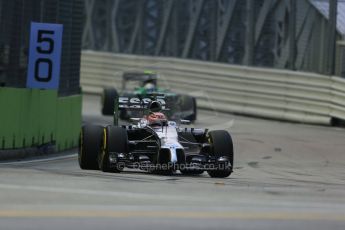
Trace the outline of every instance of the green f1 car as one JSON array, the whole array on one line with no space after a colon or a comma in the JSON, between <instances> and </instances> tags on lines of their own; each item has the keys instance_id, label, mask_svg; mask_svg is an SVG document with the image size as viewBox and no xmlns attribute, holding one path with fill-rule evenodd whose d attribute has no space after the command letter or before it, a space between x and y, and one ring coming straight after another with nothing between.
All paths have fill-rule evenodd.
<instances>
[{"instance_id":1,"label":"green f1 car","mask_svg":"<svg viewBox=\"0 0 345 230\"><path fill-rule=\"evenodd\" d=\"M169 120L181 120L179 119L187 120L194 122L197 118L197 107L196 98L189 95L175 93L169 90L165 89L159 88L157 83L158 79L158 75L150 71L143 72L124 72L122 79L122 88L119 93L114 87L110 87L104 88L102 96L102 115L114 115L114 105L115 107L114 99L123 96L132 98L134 97L143 98L148 95L157 94L164 94L166 101L167 105L170 109L167 113ZM127 110L122 110L120 114L120 119L127 120L131 117L136 117L135 112ZM139 82L139 86L131 90L129 88L130 82Z\"/></svg>"}]
</instances>

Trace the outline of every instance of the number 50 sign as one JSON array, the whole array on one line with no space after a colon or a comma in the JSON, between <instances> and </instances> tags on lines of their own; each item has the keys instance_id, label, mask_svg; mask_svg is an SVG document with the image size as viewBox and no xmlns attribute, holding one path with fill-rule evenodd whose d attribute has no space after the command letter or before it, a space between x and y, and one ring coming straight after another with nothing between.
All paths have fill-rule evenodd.
<instances>
[{"instance_id":1,"label":"number 50 sign","mask_svg":"<svg viewBox=\"0 0 345 230\"><path fill-rule=\"evenodd\" d=\"M62 36L63 26L59 24L55 24L37 23L31 22L30 46L27 79L27 88L53 89L57 89L59 85L60 69L60 65L62 42Z\"/></svg>"}]
</instances>

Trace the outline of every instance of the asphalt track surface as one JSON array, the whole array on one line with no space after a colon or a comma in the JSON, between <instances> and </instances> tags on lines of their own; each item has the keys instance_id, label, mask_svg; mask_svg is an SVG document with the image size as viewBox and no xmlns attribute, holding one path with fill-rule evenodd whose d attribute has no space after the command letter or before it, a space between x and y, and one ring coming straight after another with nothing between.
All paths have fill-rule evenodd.
<instances>
[{"instance_id":1,"label":"asphalt track surface","mask_svg":"<svg viewBox=\"0 0 345 230\"><path fill-rule=\"evenodd\" d=\"M277 229L281 230L302 229L318 230L325 229L345 230L345 129L339 128L304 125L264 120L202 111L195 127L207 127L211 129L227 129L232 133L235 147L235 172L227 179L212 179L205 173L199 176L185 176L178 174L170 176L163 176L132 170L117 174L94 171L84 171L79 168L76 153L12 162L0 163L0 230L8 230L95 229L144 229ZM111 118L101 116L99 112L99 98L92 96L84 96L84 122L104 124L111 123Z\"/></svg>"}]
</instances>

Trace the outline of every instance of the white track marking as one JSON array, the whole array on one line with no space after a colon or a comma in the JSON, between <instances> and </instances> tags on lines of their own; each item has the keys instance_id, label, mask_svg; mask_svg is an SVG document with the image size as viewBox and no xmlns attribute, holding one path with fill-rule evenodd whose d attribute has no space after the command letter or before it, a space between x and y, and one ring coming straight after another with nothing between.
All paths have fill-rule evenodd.
<instances>
[{"instance_id":1,"label":"white track marking","mask_svg":"<svg viewBox=\"0 0 345 230\"><path fill-rule=\"evenodd\" d=\"M52 161L65 159L72 158L76 157L77 155L78 154L74 153L72 154L71 154L63 156L52 157L41 159L27 160L17 161L13 161L2 163L0 163L0 166L5 165L16 165L33 163L48 162Z\"/></svg>"},{"instance_id":2,"label":"white track marking","mask_svg":"<svg viewBox=\"0 0 345 230\"><path fill-rule=\"evenodd\" d=\"M99 190L79 189L71 188L53 187L37 186L27 185L5 184L0 184L0 189L6 189L24 191L29 191L57 193L87 195L116 197L128 198L145 199L151 199L156 200L158 199L165 200L184 201L189 200L200 201L200 198L190 196L186 197L187 196L166 195L162 194L157 196L157 194L138 193L128 192L109 191Z\"/></svg>"}]
</instances>

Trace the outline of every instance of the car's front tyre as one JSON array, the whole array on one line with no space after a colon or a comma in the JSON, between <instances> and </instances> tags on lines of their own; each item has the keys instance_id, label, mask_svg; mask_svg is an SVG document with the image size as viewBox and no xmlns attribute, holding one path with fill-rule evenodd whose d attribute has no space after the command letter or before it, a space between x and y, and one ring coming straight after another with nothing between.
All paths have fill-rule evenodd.
<instances>
[{"instance_id":1,"label":"car's front tyre","mask_svg":"<svg viewBox=\"0 0 345 230\"><path fill-rule=\"evenodd\" d=\"M102 140L103 128L102 126L92 125L87 125L82 127L79 140L78 159L79 165L81 169L98 169L97 159L98 155L101 151Z\"/></svg>"},{"instance_id":2,"label":"car's front tyre","mask_svg":"<svg viewBox=\"0 0 345 230\"><path fill-rule=\"evenodd\" d=\"M207 171L208 174L212 177L219 178L223 178L228 177L232 173L233 163L234 154L233 147L233 142L231 136L227 131L223 130L216 130L214 131L210 131L208 134L208 141L211 146L211 151L210 155L215 157L216 159L223 158L227 159L229 164L230 162L230 167L225 167L221 169L211 170Z\"/></svg>"}]
</instances>

